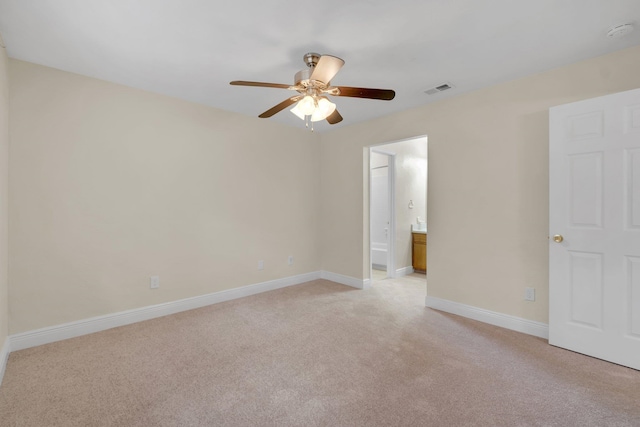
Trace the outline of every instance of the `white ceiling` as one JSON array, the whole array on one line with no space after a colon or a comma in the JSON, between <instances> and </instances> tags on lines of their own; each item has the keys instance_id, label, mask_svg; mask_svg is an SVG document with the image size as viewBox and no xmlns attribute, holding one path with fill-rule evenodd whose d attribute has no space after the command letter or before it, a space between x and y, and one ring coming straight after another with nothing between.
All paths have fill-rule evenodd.
<instances>
[{"instance_id":1,"label":"white ceiling","mask_svg":"<svg viewBox=\"0 0 640 427\"><path fill-rule=\"evenodd\" d=\"M301 56L310 51L338 56L347 62L331 83L336 85L394 89L397 97L391 101L333 97L344 120L333 128L386 115L458 94L640 44L640 0L325 0L320 2L239 0L227 1L195 0L0 0L0 32L11 57L188 100L255 117L290 96L291 92L280 89L229 86L230 80L248 80L291 84L295 73L305 67ZM622 39L609 39L605 34L612 25L633 22L636 30ZM286 110L269 119L301 128L304 123ZM430 96L423 91L443 82L449 82L456 86L453 90ZM318 131L326 130L331 126L324 122L315 125Z\"/></svg>"}]
</instances>

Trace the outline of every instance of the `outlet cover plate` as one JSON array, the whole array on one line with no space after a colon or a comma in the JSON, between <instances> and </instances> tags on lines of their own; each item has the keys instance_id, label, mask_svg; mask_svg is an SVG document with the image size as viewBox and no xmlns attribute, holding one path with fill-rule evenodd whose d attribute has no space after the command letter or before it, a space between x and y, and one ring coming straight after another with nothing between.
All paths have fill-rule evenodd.
<instances>
[{"instance_id":1,"label":"outlet cover plate","mask_svg":"<svg viewBox=\"0 0 640 427\"><path fill-rule=\"evenodd\" d=\"M159 288L160 284L160 281L159 276L151 276L150 279L150 287L151 289L155 289Z\"/></svg>"},{"instance_id":2,"label":"outlet cover plate","mask_svg":"<svg viewBox=\"0 0 640 427\"><path fill-rule=\"evenodd\" d=\"M530 287L526 287L528 288L525 288L525 300L528 301L535 301L535 288Z\"/></svg>"}]
</instances>

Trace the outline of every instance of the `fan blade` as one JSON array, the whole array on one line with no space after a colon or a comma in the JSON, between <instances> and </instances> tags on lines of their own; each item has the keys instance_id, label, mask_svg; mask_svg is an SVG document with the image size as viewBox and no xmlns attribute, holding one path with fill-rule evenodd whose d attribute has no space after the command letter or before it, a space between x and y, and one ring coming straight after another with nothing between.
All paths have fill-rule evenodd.
<instances>
[{"instance_id":1,"label":"fan blade","mask_svg":"<svg viewBox=\"0 0 640 427\"><path fill-rule=\"evenodd\" d=\"M293 104L302 98L302 96L293 96L280 103L268 110L259 115L260 118L267 118L272 116Z\"/></svg>"},{"instance_id":2,"label":"fan blade","mask_svg":"<svg viewBox=\"0 0 640 427\"><path fill-rule=\"evenodd\" d=\"M328 85L331 80L337 73L341 69L344 64L343 60L337 57L328 55L321 56L310 77L310 80L316 80Z\"/></svg>"},{"instance_id":3,"label":"fan blade","mask_svg":"<svg viewBox=\"0 0 640 427\"><path fill-rule=\"evenodd\" d=\"M344 119L343 118L340 114L336 108L333 113L326 118L327 122L330 124L336 124L342 121Z\"/></svg>"},{"instance_id":4,"label":"fan blade","mask_svg":"<svg viewBox=\"0 0 640 427\"><path fill-rule=\"evenodd\" d=\"M258 82L246 81L232 81L231 80L230 85L246 86L261 87L268 87L273 88L292 89L291 85L271 83Z\"/></svg>"},{"instance_id":5,"label":"fan blade","mask_svg":"<svg viewBox=\"0 0 640 427\"><path fill-rule=\"evenodd\" d=\"M363 98L385 100L392 100L395 96L395 91L387 89L358 88L354 87L335 86L339 91L339 93L332 93L331 91L327 91L332 95L341 96Z\"/></svg>"}]
</instances>

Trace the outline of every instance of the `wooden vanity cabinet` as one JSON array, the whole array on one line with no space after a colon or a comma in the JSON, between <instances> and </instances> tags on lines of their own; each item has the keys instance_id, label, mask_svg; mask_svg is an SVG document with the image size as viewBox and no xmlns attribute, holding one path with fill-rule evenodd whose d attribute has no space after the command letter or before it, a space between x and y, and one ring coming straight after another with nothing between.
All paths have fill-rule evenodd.
<instances>
[{"instance_id":1,"label":"wooden vanity cabinet","mask_svg":"<svg viewBox=\"0 0 640 427\"><path fill-rule=\"evenodd\" d=\"M413 232L412 235L412 264L415 271L420 272L426 273L427 263L427 233L417 233Z\"/></svg>"}]
</instances>

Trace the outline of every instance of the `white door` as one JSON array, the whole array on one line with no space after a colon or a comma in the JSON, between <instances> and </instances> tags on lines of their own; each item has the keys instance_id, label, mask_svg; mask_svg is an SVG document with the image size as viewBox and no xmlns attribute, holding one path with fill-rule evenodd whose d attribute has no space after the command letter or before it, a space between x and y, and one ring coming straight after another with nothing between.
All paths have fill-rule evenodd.
<instances>
[{"instance_id":1,"label":"white door","mask_svg":"<svg viewBox=\"0 0 640 427\"><path fill-rule=\"evenodd\" d=\"M640 89L550 108L550 244L549 253L550 283L549 344L561 347L640 370Z\"/></svg>"}]
</instances>

